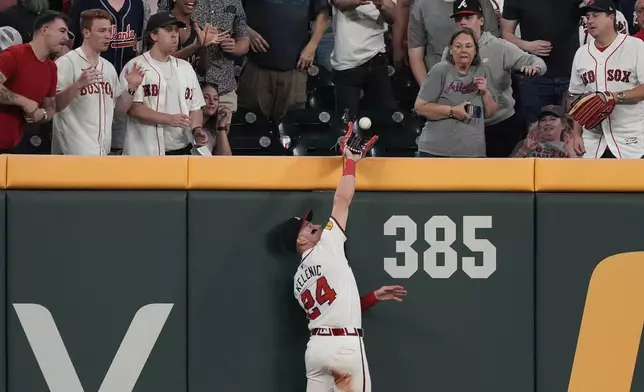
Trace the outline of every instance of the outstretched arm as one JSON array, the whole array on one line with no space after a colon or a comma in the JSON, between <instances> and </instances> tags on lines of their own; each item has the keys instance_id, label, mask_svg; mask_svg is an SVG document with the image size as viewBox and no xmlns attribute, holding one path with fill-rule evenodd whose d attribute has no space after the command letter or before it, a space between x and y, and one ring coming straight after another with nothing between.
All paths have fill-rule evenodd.
<instances>
[{"instance_id":1,"label":"outstretched arm","mask_svg":"<svg viewBox=\"0 0 644 392\"><path fill-rule=\"evenodd\" d=\"M354 195L356 182L355 175L356 164L361 159L361 155L350 152L348 148L343 151L345 156L344 163L344 168L342 176L335 193L334 198L332 212L332 216L337 223L345 230L348 217L349 207Z\"/></svg>"},{"instance_id":2,"label":"outstretched arm","mask_svg":"<svg viewBox=\"0 0 644 392\"><path fill-rule=\"evenodd\" d=\"M408 295L406 290L403 286L396 285L392 286L384 286L365 295L361 297L361 309L363 313L373 306L379 301L392 300L399 302L403 301L402 297Z\"/></svg>"}]
</instances>

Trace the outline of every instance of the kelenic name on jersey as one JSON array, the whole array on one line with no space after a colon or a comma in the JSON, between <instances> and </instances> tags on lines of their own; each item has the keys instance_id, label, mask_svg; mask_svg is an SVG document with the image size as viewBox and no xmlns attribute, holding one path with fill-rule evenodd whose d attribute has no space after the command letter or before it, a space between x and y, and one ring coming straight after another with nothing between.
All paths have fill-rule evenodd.
<instances>
[{"instance_id":1,"label":"kelenic name on jersey","mask_svg":"<svg viewBox=\"0 0 644 392\"><path fill-rule=\"evenodd\" d=\"M295 286L295 290L299 293L306 287L307 283L312 279L318 278L318 277L322 276L321 265L314 265L305 268L298 276L295 281L296 282Z\"/></svg>"}]
</instances>

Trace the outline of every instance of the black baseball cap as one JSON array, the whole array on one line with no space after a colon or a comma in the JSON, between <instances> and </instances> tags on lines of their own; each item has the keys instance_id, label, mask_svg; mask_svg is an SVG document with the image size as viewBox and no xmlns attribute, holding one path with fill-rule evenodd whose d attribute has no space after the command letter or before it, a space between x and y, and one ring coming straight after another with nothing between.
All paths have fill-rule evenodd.
<instances>
[{"instance_id":1,"label":"black baseball cap","mask_svg":"<svg viewBox=\"0 0 644 392\"><path fill-rule=\"evenodd\" d=\"M155 30L159 28L163 28L175 25L180 28L185 28L187 24L175 18L171 13L167 12L160 12L149 17L149 19L146 28L145 34L149 34Z\"/></svg>"},{"instance_id":2,"label":"black baseball cap","mask_svg":"<svg viewBox=\"0 0 644 392\"><path fill-rule=\"evenodd\" d=\"M483 13L482 7L479 0L455 0L453 3L453 13L449 18L455 18L458 16L465 16L478 14L482 15Z\"/></svg>"},{"instance_id":3,"label":"black baseball cap","mask_svg":"<svg viewBox=\"0 0 644 392\"><path fill-rule=\"evenodd\" d=\"M547 115L551 115L555 116L559 118L564 118L565 116L565 111L563 107L562 106L554 105L547 105L549 106L544 106L541 110L538 116L539 119Z\"/></svg>"},{"instance_id":4,"label":"black baseball cap","mask_svg":"<svg viewBox=\"0 0 644 392\"><path fill-rule=\"evenodd\" d=\"M296 251L296 244L299 233L306 222L311 222L313 215L313 210L308 210L303 217L292 217L282 224L281 233L281 239L282 245L286 250L294 252Z\"/></svg>"},{"instance_id":5,"label":"black baseball cap","mask_svg":"<svg viewBox=\"0 0 644 392\"><path fill-rule=\"evenodd\" d=\"M585 6L581 7L581 11L584 15L589 12L603 12L607 13L616 14L616 10L613 0L588 0Z\"/></svg>"}]
</instances>

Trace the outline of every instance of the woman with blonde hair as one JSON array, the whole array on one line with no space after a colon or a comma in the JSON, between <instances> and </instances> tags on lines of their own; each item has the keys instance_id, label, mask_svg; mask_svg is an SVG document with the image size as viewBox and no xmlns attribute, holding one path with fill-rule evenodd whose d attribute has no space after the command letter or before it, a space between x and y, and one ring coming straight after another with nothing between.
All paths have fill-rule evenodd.
<instances>
[{"instance_id":1,"label":"woman with blonde hair","mask_svg":"<svg viewBox=\"0 0 644 392\"><path fill-rule=\"evenodd\" d=\"M550 105L543 108L540 113L536 122L531 125L527 137L517 144L511 156L518 158L528 157L547 158L574 158L578 157L574 150L571 134L571 127L564 110L561 106Z\"/></svg>"}]
</instances>

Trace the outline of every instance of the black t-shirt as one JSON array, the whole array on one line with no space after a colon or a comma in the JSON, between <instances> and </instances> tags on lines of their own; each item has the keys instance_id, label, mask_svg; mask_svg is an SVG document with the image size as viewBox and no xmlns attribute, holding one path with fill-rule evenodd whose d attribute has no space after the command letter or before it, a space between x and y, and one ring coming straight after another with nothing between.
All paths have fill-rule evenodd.
<instances>
[{"instance_id":1,"label":"black t-shirt","mask_svg":"<svg viewBox=\"0 0 644 392\"><path fill-rule=\"evenodd\" d=\"M308 42L309 36L309 24L321 12L329 12L330 8L326 0L245 0L244 5L248 25L262 36L270 46L266 53L256 53L251 50L247 53L249 60L260 67L280 71L295 70L301 51Z\"/></svg>"},{"instance_id":2,"label":"black t-shirt","mask_svg":"<svg viewBox=\"0 0 644 392\"><path fill-rule=\"evenodd\" d=\"M31 12L19 2L17 4L0 13L0 26L9 26L15 28L20 33L23 43L27 43L31 41L33 37L33 25L38 15Z\"/></svg>"},{"instance_id":3,"label":"black t-shirt","mask_svg":"<svg viewBox=\"0 0 644 392\"><path fill-rule=\"evenodd\" d=\"M548 41L553 45L549 56L542 57L548 68L545 76L552 77L570 77L572 64L575 53L579 46L579 32L578 28L581 15L579 8L580 0L542 0L536 1L506 0L503 10L503 18L519 22L522 40L528 41L543 40Z\"/></svg>"}]
</instances>

